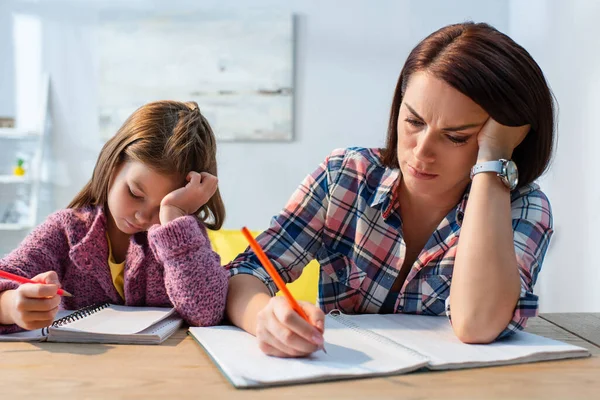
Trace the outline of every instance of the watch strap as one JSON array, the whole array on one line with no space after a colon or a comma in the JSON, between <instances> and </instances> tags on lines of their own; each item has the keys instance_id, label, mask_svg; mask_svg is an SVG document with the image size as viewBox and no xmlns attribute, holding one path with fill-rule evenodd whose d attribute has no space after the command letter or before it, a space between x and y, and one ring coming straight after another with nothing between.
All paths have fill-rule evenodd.
<instances>
[{"instance_id":1,"label":"watch strap","mask_svg":"<svg viewBox=\"0 0 600 400\"><path fill-rule=\"evenodd\" d=\"M494 172L498 174L502 174L503 170L503 162L499 160L490 161L479 163L472 167L470 175L471 179L472 179L474 175L484 172Z\"/></svg>"}]
</instances>

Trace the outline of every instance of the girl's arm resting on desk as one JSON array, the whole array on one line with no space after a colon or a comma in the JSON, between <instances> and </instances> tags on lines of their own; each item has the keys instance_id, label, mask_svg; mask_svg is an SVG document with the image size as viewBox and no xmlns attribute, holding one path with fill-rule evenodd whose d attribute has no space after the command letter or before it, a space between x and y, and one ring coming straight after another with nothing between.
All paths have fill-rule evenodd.
<instances>
[{"instance_id":1,"label":"girl's arm resting on desk","mask_svg":"<svg viewBox=\"0 0 600 400\"><path fill-rule=\"evenodd\" d=\"M196 326L206 326L218 324L222 319L224 314L229 275L225 268L221 266L220 258L212 249L204 227L200 221L194 216L184 216L176 219L163 226L156 225L150 229L148 235L150 244L158 259L164 266L164 282L169 299L180 315L190 324Z\"/></svg>"}]
</instances>

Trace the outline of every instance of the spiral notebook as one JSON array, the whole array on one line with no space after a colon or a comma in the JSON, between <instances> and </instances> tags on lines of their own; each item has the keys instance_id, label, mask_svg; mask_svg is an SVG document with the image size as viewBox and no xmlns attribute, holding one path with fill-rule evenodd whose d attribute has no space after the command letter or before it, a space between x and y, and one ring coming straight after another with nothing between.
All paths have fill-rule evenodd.
<instances>
[{"instance_id":1,"label":"spiral notebook","mask_svg":"<svg viewBox=\"0 0 600 400\"><path fill-rule=\"evenodd\" d=\"M52 325L43 329L0 335L0 341L39 341L81 343L147 344L160 344L174 333L182 325L182 320L175 312L174 308L144 307L137 307L125 306L103 303L79 309L75 311L61 310Z\"/></svg>"},{"instance_id":2,"label":"spiral notebook","mask_svg":"<svg viewBox=\"0 0 600 400\"><path fill-rule=\"evenodd\" d=\"M520 332L508 338L486 345L471 345L462 343L457 339L447 318L441 317L400 314L386 315L345 315L338 312L326 316L325 346L328 353L320 351L306 358L287 359L266 356L261 352L253 336L233 326L190 328L189 332L236 388L247 388L356 378L370 376L395 375L423 369L438 370L468 368L590 356L587 349L528 333Z\"/></svg>"}]
</instances>

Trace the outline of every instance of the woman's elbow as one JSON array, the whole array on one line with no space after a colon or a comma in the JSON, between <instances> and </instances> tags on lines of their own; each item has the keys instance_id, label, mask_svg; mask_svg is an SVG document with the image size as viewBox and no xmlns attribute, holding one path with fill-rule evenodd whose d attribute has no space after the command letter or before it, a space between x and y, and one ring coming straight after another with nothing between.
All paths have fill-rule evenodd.
<instances>
[{"instance_id":1,"label":"woman's elbow","mask_svg":"<svg viewBox=\"0 0 600 400\"><path fill-rule=\"evenodd\" d=\"M493 342L499 336L503 329L492 326L489 324L457 323L453 322L452 326L455 334L460 341L467 344L488 344Z\"/></svg>"}]
</instances>

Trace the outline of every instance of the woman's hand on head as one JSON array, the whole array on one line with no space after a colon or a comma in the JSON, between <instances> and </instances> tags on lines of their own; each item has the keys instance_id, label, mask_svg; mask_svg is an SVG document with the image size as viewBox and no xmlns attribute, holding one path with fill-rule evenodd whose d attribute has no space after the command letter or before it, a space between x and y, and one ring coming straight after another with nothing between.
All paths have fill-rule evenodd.
<instances>
[{"instance_id":1,"label":"woman's hand on head","mask_svg":"<svg viewBox=\"0 0 600 400\"><path fill-rule=\"evenodd\" d=\"M218 178L206 172L199 173L191 171L185 179L189 182L183 187L175 190L164 197L161 202L159 215L161 226L179 217L196 213L200 207L207 203L217 190Z\"/></svg>"},{"instance_id":2,"label":"woman's hand on head","mask_svg":"<svg viewBox=\"0 0 600 400\"><path fill-rule=\"evenodd\" d=\"M478 135L478 143L479 149L477 162L493 161L500 159L511 159L513 151L523 140L530 130L531 126L526 125L515 127L503 125L490 117L483 126Z\"/></svg>"},{"instance_id":3,"label":"woman's hand on head","mask_svg":"<svg viewBox=\"0 0 600 400\"><path fill-rule=\"evenodd\" d=\"M283 297L276 296L271 299L265 308L260 311L257 316L256 335L259 343L259 347L265 354L280 357L303 357L323 348L324 314L319 308L309 302L299 301L300 305L309 317L311 323L306 322L299 314L292 309L288 301Z\"/></svg>"},{"instance_id":4,"label":"woman's hand on head","mask_svg":"<svg viewBox=\"0 0 600 400\"><path fill-rule=\"evenodd\" d=\"M59 309L61 298L57 293L60 286L59 280L57 274L53 271L48 271L32 278L32 280L39 283L28 283L20 285L16 290L10 292L10 310L11 319L19 326L24 329L29 330L39 329L51 325Z\"/></svg>"}]
</instances>

